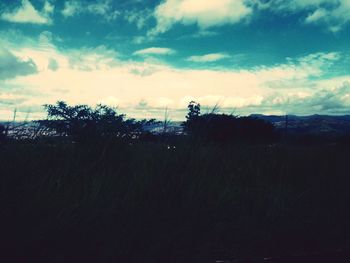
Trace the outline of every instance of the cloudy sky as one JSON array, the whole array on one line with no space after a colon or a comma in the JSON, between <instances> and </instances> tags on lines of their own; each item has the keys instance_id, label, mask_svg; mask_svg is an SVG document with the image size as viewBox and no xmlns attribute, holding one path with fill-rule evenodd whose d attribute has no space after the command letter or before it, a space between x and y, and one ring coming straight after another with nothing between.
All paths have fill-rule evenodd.
<instances>
[{"instance_id":1,"label":"cloudy sky","mask_svg":"<svg viewBox=\"0 0 350 263\"><path fill-rule=\"evenodd\" d=\"M238 114L262 113L267 114L350 114L350 0L136 0L0 0L0 120L10 119L16 107L19 117L40 118L43 113L42 104L64 100L72 104L95 104L102 103L118 107L120 111L131 117L163 117L166 107L172 120L182 120L186 113L186 106L190 100L197 100L205 110L218 104L222 111Z\"/></svg>"}]
</instances>

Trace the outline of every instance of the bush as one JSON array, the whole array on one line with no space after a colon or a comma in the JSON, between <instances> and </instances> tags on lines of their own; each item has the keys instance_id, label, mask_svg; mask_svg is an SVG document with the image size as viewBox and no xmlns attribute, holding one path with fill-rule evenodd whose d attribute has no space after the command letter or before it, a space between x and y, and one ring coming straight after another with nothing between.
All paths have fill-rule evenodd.
<instances>
[{"instance_id":1,"label":"bush","mask_svg":"<svg viewBox=\"0 0 350 263\"><path fill-rule=\"evenodd\" d=\"M143 126L154 122L154 120L146 121L147 120L137 121L134 119L125 119L125 115L121 114L117 114L116 109L105 105L98 105L94 108L84 105L69 106L64 101L60 101L55 105L48 104L44 106L47 112L47 119L39 121L39 123L56 131L59 135L72 137L76 141L85 141L104 138L128 138L134 136L138 136L143 130Z\"/></svg>"},{"instance_id":2,"label":"bush","mask_svg":"<svg viewBox=\"0 0 350 263\"><path fill-rule=\"evenodd\" d=\"M213 141L235 141L239 140L258 141L263 141L272 139L274 135L274 126L270 123L263 120L251 117L239 117L232 115L211 113L200 115L200 104L192 101L188 106L189 112L186 117L187 121L183 123L184 131L191 136L202 140Z\"/></svg>"},{"instance_id":3,"label":"bush","mask_svg":"<svg viewBox=\"0 0 350 263\"><path fill-rule=\"evenodd\" d=\"M237 136L246 139L254 141L264 141L273 139L275 137L274 128L273 124L264 120L252 117L241 117L239 118L238 119L238 125Z\"/></svg>"}]
</instances>

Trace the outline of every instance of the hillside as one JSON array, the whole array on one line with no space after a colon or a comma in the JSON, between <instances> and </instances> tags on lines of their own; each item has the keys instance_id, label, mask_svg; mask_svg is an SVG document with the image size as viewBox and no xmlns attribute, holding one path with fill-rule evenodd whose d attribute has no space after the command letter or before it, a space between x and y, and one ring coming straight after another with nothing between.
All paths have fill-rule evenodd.
<instances>
[{"instance_id":1,"label":"hillside","mask_svg":"<svg viewBox=\"0 0 350 263\"><path fill-rule=\"evenodd\" d=\"M337 116L321 115L314 115L305 116L287 115L287 125L288 133L292 134L307 135L305 134L315 135L319 134L328 135L344 135L350 133L350 115ZM286 116L268 115L254 114L250 116L262 119L269 122L273 123L275 127L279 130L286 130Z\"/></svg>"}]
</instances>

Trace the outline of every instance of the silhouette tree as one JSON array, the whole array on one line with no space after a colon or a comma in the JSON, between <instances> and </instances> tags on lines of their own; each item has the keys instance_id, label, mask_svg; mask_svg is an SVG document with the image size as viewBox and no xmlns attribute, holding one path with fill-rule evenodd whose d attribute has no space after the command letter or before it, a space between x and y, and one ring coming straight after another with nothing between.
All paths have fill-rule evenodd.
<instances>
[{"instance_id":1,"label":"silhouette tree","mask_svg":"<svg viewBox=\"0 0 350 263\"><path fill-rule=\"evenodd\" d=\"M82 105L70 106L66 103L62 101L59 101L55 104L46 104L44 107L47 113L47 119L38 122L41 124L56 131L60 135L72 137L75 141L86 141L95 139L116 137L121 138L136 136L143 131L143 126L149 124L155 120L145 121L147 120L137 121L134 119L125 119L125 115L117 113L116 109L108 106L99 104L94 108L92 108L87 105Z\"/></svg>"},{"instance_id":2,"label":"silhouette tree","mask_svg":"<svg viewBox=\"0 0 350 263\"><path fill-rule=\"evenodd\" d=\"M191 134L196 133L197 127L199 127L200 115L200 104L194 101L191 101L188 105L188 113L186 116L186 121L182 123L183 128L186 133Z\"/></svg>"},{"instance_id":3,"label":"silhouette tree","mask_svg":"<svg viewBox=\"0 0 350 263\"><path fill-rule=\"evenodd\" d=\"M188 109L189 111L186 117L187 120L191 120L199 116L200 116L201 112L200 114L200 104L195 102L196 101L191 101L188 106Z\"/></svg>"}]
</instances>

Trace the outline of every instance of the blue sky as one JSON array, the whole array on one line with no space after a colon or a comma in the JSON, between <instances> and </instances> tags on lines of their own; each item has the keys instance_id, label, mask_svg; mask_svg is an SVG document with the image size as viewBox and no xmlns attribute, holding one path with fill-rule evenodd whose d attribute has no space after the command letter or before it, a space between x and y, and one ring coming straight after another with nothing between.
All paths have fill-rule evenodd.
<instances>
[{"instance_id":1,"label":"blue sky","mask_svg":"<svg viewBox=\"0 0 350 263\"><path fill-rule=\"evenodd\" d=\"M95 1L71 0L0 0L0 119L6 120L11 118L13 110L17 109L19 119L29 115L32 119L43 117L42 105L62 100L75 104L79 103L93 105L100 103L116 106L130 117L163 117L166 107L174 121L184 118L187 104L191 99L200 102L205 110L219 104L222 111L238 114L262 113L267 114L350 114L350 0L180 0L122 0L99 0Z\"/></svg>"}]
</instances>

